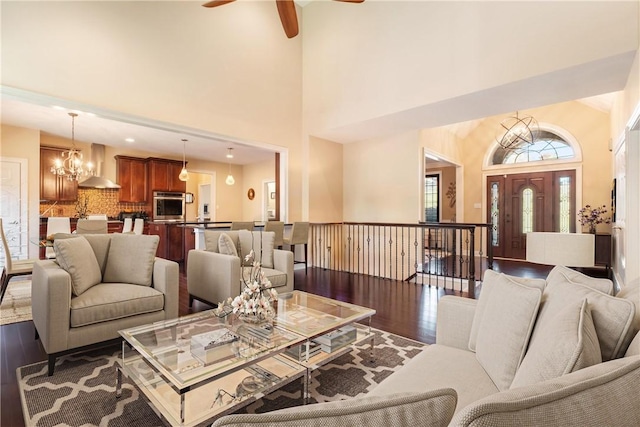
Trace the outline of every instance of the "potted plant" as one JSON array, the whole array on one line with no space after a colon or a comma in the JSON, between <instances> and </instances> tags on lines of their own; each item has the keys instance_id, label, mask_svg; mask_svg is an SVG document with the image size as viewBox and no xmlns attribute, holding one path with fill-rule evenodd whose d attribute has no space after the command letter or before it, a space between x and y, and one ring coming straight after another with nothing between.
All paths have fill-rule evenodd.
<instances>
[{"instance_id":1,"label":"potted plant","mask_svg":"<svg viewBox=\"0 0 640 427\"><path fill-rule=\"evenodd\" d=\"M605 215L608 211L605 204L599 207L594 207L587 205L578 211L578 216L579 220L582 226L588 226L589 233L594 234L596 233L596 226L603 223L607 224L611 223L611 218Z\"/></svg>"}]
</instances>

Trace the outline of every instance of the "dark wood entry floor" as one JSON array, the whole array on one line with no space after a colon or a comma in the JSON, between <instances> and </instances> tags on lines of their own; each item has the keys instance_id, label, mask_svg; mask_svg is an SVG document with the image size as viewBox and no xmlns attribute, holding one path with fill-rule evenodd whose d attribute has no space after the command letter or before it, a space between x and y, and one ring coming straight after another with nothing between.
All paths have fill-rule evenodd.
<instances>
[{"instance_id":1,"label":"dark wood entry floor","mask_svg":"<svg viewBox=\"0 0 640 427\"><path fill-rule=\"evenodd\" d=\"M390 332L427 343L435 342L437 302L442 295L455 293L459 293L408 283L313 268L309 268L306 276L304 270L295 270L295 289L377 309L377 313L372 319L372 326ZM19 427L24 426L15 372L18 367L47 359L39 341L34 339L34 328L32 320L8 325L0 326L0 373L1 379L0 406L0 425L4 427ZM530 264L516 261L496 260L494 270L525 277L546 277L551 267ZM183 315L212 308L195 300L192 311L188 307L188 297L184 270L181 265L179 314Z\"/></svg>"}]
</instances>

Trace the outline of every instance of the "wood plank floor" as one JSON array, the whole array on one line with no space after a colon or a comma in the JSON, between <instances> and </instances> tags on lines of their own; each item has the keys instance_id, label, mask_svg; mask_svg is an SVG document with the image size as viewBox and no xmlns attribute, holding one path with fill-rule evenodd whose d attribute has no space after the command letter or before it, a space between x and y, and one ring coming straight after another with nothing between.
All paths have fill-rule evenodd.
<instances>
[{"instance_id":1,"label":"wood plank floor","mask_svg":"<svg viewBox=\"0 0 640 427\"><path fill-rule=\"evenodd\" d=\"M400 335L428 343L435 342L437 302L442 295L461 293L432 288L426 286L337 272L310 267L306 275L304 270L295 270L295 288L312 293L376 309L377 313L372 320L372 326ZM4 325L0 327L0 372L1 380L0 403L0 425L4 427L15 427L24 426L20 401L16 379L16 368L47 359L39 341L34 339L33 321ZM494 270L525 277L546 277L550 267L538 266L521 262L499 260L495 262ZM185 274L181 267L179 313L183 315L212 308L195 300L193 308L189 309Z\"/></svg>"}]
</instances>

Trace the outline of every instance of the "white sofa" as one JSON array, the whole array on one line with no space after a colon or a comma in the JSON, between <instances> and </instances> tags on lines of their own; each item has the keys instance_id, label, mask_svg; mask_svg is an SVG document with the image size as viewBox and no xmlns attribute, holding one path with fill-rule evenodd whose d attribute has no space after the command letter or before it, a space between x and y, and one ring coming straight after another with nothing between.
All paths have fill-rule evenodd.
<instances>
[{"instance_id":1,"label":"white sofa","mask_svg":"<svg viewBox=\"0 0 640 427\"><path fill-rule=\"evenodd\" d=\"M638 284L625 288L616 296L607 295L614 290L611 281L590 278L567 268L555 267L546 281L510 277L489 271L485 276L479 301L447 295L439 301L436 344L429 346L400 370L386 379L364 398L297 407L264 414L232 415L217 420L212 426L316 426L347 425L372 426L378 425L467 426L640 426L640 407L637 403L640 394L640 291Z\"/></svg>"},{"instance_id":2,"label":"white sofa","mask_svg":"<svg viewBox=\"0 0 640 427\"><path fill-rule=\"evenodd\" d=\"M239 230L230 231L210 230L204 230L205 249L190 250L188 254L187 269L187 284L189 296L189 307L195 298L212 305L224 301L229 297L233 298L241 293L241 266L246 264L245 258L252 249L255 254L255 261L261 262L262 270L270 281L274 289L281 293L292 291L294 286L293 271L294 260L292 252L274 248L275 240L275 232Z\"/></svg>"}]
</instances>

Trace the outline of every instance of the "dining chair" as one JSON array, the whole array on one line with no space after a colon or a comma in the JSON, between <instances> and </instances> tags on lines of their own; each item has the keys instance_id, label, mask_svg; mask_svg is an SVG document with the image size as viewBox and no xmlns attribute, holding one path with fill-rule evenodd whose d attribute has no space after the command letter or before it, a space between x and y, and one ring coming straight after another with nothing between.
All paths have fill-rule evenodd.
<instances>
[{"instance_id":1,"label":"dining chair","mask_svg":"<svg viewBox=\"0 0 640 427\"><path fill-rule=\"evenodd\" d=\"M233 222L232 221L230 230L246 230L253 231L254 229L254 222Z\"/></svg>"},{"instance_id":2,"label":"dining chair","mask_svg":"<svg viewBox=\"0 0 640 427\"><path fill-rule=\"evenodd\" d=\"M143 234L144 226L144 219L142 218L136 218L135 221L133 231L134 234L139 235Z\"/></svg>"},{"instance_id":3,"label":"dining chair","mask_svg":"<svg viewBox=\"0 0 640 427\"><path fill-rule=\"evenodd\" d=\"M107 234L108 230L107 220L101 219L78 219L76 226L76 234Z\"/></svg>"},{"instance_id":4,"label":"dining chair","mask_svg":"<svg viewBox=\"0 0 640 427\"><path fill-rule=\"evenodd\" d=\"M124 218L122 233L132 233L133 222L132 218L128 217L129 218Z\"/></svg>"},{"instance_id":5,"label":"dining chair","mask_svg":"<svg viewBox=\"0 0 640 427\"><path fill-rule=\"evenodd\" d=\"M305 267L305 275L307 272L307 256L308 242L309 222L294 222L292 226L290 234L283 239L284 244L290 245L292 253L293 251L295 256L295 246L300 244L304 244L304 261L295 261L294 257L294 263L304 263Z\"/></svg>"},{"instance_id":6,"label":"dining chair","mask_svg":"<svg viewBox=\"0 0 640 427\"><path fill-rule=\"evenodd\" d=\"M264 231L273 231L275 234L274 247L281 250L284 242L283 237L284 239L284 222L280 221L267 221L264 227Z\"/></svg>"},{"instance_id":7,"label":"dining chair","mask_svg":"<svg viewBox=\"0 0 640 427\"><path fill-rule=\"evenodd\" d=\"M58 233L71 233L70 218L68 217L49 217L47 220L46 236L46 240L52 242L53 240L53 236ZM47 245L45 251L45 257L48 259L54 259L56 256L52 246Z\"/></svg>"},{"instance_id":8,"label":"dining chair","mask_svg":"<svg viewBox=\"0 0 640 427\"><path fill-rule=\"evenodd\" d=\"M2 219L0 217L0 236L2 240L5 258L4 261L4 265L1 278L0 293L0 302L2 301L9 282L12 277L20 275L28 275L32 274L35 259L13 260L11 256L9 245L4 231Z\"/></svg>"}]
</instances>

